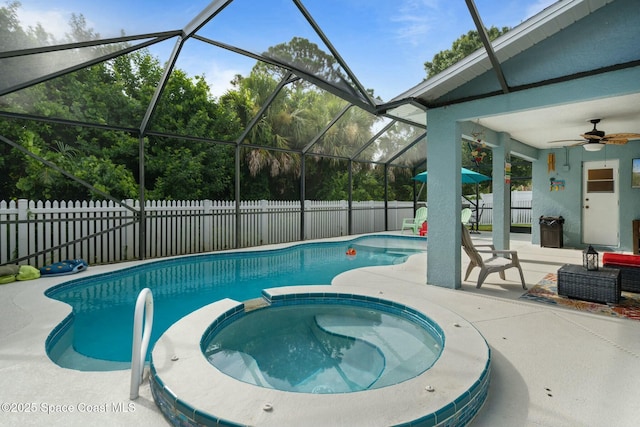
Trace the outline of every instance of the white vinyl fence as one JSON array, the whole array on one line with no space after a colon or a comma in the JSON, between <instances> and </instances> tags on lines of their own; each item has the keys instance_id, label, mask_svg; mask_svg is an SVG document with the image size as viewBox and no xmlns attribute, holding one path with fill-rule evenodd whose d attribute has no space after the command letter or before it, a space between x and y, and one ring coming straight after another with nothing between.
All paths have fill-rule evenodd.
<instances>
[{"instance_id":1,"label":"white vinyl fence","mask_svg":"<svg viewBox=\"0 0 640 427\"><path fill-rule=\"evenodd\" d=\"M130 209L109 201L70 202L17 200L8 202L0 201L0 265L10 262L22 261L35 266L41 266L62 260L83 258L91 264L102 264L137 259L140 248L140 211L138 201L128 200L124 202ZM144 208L146 219L144 258L150 258L207 252L235 248L296 241L300 240L301 209L300 202L258 201L241 202L239 209L239 241L236 246L236 202L203 200L205 201L147 201ZM348 235L348 203L344 201L304 201L304 240ZM352 234L385 231L385 202L372 201L368 202L352 202ZM388 230L400 230L403 218L413 217L413 202L388 202Z\"/></svg>"},{"instance_id":2,"label":"white vinyl fence","mask_svg":"<svg viewBox=\"0 0 640 427\"><path fill-rule=\"evenodd\" d=\"M130 209L109 201L94 201L71 202L18 200L8 202L0 201L0 265L10 262L25 262L38 267L62 260L82 258L92 264L103 264L137 259L140 251L140 211L138 201L128 200L124 202ZM235 201L148 201L145 205L146 224L144 244L144 258L153 258L297 241L301 240L301 209L299 201L249 201L241 203L239 209L239 241L236 246L236 212ZM352 203L352 234L358 234L385 231L385 213L389 231L400 230L403 218L412 218L414 214L413 202L390 201L386 212L384 201L369 201ZM347 201L304 201L304 240L343 236L348 234L349 207ZM512 224L531 224L531 192L512 192ZM492 194L484 194L481 199L480 224L492 224Z\"/></svg>"},{"instance_id":3,"label":"white vinyl fence","mask_svg":"<svg viewBox=\"0 0 640 427\"><path fill-rule=\"evenodd\" d=\"M511 224L532 224L532 213L531 209L532 205L532 191L513 191L511 194ZM479 224L484 225L488 225L492 224L493 210L493 194L489 193L490 194L481 194L480 207L480 219Z\"/></svg>"}]
</instances>

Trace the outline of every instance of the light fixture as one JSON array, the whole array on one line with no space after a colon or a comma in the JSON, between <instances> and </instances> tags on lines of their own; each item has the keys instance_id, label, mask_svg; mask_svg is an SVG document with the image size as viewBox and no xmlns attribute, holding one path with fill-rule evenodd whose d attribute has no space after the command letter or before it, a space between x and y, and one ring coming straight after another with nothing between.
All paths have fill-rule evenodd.
<instances>
[{"instance_id":1,"label":"light fixture","mask_svg":"<svg viewBox=\"0 0 640 427\"><path fill-rule=\"evenodd\" d=\"M586 151L600 151L605 145L606 144L598 143L587 143L583 145L583 146Z\"/></svg>"},{"instance_id":2,"label":"light fixture","mask_svg":"<svg viewBox=\"0 0 640 427\"><path fill-rule=\"evenodd\" d=\"M599 267L599 255L597 251L589 244L588 248L583 251L583 267L589 271L597 271Z\"/></svg>"}]
</instances>

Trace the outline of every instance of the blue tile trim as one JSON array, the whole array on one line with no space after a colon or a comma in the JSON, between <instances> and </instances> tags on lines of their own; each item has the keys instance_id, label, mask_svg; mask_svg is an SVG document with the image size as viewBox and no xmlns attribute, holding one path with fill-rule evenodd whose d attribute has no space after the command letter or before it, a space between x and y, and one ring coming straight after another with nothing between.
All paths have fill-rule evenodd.
<instances>
[{"instance_id":1,"label":"blue tile trim","mask_svg":"<svg viewBox=\"0 0 640 427\"><path fill-rule=\"evenodd\" d=\"M455 408L453 413L447 413L447 409L452 405L450 404L436 412L438 422L437 427L459 426L465 426L471 422L483 405L486 399L490 382L490 365L491 359L489 350L489 356L485 368L478 379L471 388L456 399L452 404Z\"/></svg>"},{"instance_id":2,"label":"blue tile trim","mask_svg":"<svg viewBox=\"0 0 640 427\"><path fill-rule=\"evenodd\" d=\"M285 246L281 248L269 249L259 249L247 251L223 252L225 253L218 252L190 255L181 256L169 259L164 259L148 262L144 264L127 267L124 267L116 271L107 272L85 277L78 278L50 287L44 292L46 296L55 299L55 295L72 287L87 285L91 285L96 278L100 278L126 276L132 272L151 270L155 270L166 265L187 263L191 260L197 260L208 257L225 258L252 258L259 254L267 253L276 254L289 251L303 247L319 246L330 247L340 247L346 244L355 244L362 240L365 241L371 238L371 236L363 236L352 239L332 242L302 242ZM424 239L413 236L406 236L386 235L380 235L389 240L422 240ZM370 251L373 248L368 245Z\"/></svg>"},{"instance_id":3,"label":"blue tile trim","mask_svg":"<svg viewBox=\"0 0 640 427\"><path fill-rule=\"evenodd\" d=\"M194 414L194 421L199 425L211 426L211 425L215 426L219 425L218 422L219 420L215 417L207 413L207 412L196 410Z\"/></svg>"},{"instance_id":4,"label":"blue tile trim","mask_svg":"<svg viewBox=\"0 0 640 427\"><path fill-rule=\"evenodd\" d=\"M56 345L61 338L71 329L73 325L73 321L74 317L72 313L71 313L65 317L62 322L57 325L49 334L45 341L45 350L48 355Z\"/></svg>"},{"instance_id":5,"label":"blue tile trim","mask_svg":"<svg viewBox=\"0 0 640 427\"><path fill-rule=\"evenodd\" d=\"M208 344L213 337L217 333L226 326L236 320L245 315L245 304L238 304L238 305L227 311L213 321L213 322L205 331L200 341L201 350L204 352Z\"/></svg>"},{"instance_id":6,"label":"blue tile trim","mask_svg":"<svg viewBox=\"0 0 640 427\"><path fill-rule=\"evenodd\" d=\"M178 427L198 427L207 426L216 427L220 426L233 427L243 427L242 425L216 417L206 412L197 410L187 403L182 401L173 395L170 390L160 385L157 376L152 376L150 382L151 390L154 400L168 422L172 425Z\"/></svg>"},{"instance_id":7,"label":"blue tile trim","mask_svg":"<svg viewBox=\"0 0 640 427\"><path fill-rule=\"evenodd\" d=\"M316 304L335 304L350 305L374 309L400 316L421 326L431 333L442 348L444 346L446 337L439 325L426 315L412 308L399 303L369 296L349 294L344 294L333 292L313 292L291 293L276 295L272 295L264 289L263 296L271 306L277 307L287 305ZM245 315L244 304L240 304L216 319L206 330L200 342L201 349L204 352L212 338L225 326Z\"/></svg>"}]
</instances>

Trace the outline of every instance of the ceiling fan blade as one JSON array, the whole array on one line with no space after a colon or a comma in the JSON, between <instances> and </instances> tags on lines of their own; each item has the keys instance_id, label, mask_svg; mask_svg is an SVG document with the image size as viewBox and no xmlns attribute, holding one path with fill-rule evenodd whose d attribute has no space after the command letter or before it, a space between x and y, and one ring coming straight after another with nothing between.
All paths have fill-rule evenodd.
<instances>
[{"instance_id":1,"label":"ceiling fan blade","mask_svg":"<svg viewBox=\"0 0 640 427\"><path fill-rule=\"evenodd\" d=\"M566 142L584 142L582 143L587 142L581 139L566 139L562 140L559 140L547 141L547 143L551 143Z\"/></svg>"},{"instance_id":2,"label":"ceiling fan blade","mask_svg":"<svg viewBox=\"0 0 640 427\"><path fill-rule=\"evenodd\" d=\"M591 140L598 140L602 139L602 137L598 135L592 134L581 134L580 136L586 139Z\"/></svg>"},{"instance_id":3,"label":"ceiling fan blade","mask_svg":"<svg viewBox=\"0 0 640 427\"><path fill-rule=\"evenodd\" d=\"M581 142L569 145L569 147L580 146L587 144L589 143L587 141L583 141Z\"/></svg>"},{"instance_id":4,"label":"ceiling fan blade","mask_svg":"<svg viewBox=\"0 0 640 427\"><path fill-rule=\"evenodd\" d=\"M622 145L627 143L628 141L628 139L624 138L618 138L612 139L608 137L601 139L601 143L616 145Z\"/></svg>"},{"instance_id":5,"label":"ceiling fan blade","mask_svg":"<svg viewBox=\"0 0 640 427\"><path fill-rule=\"evenodd\" d=\"M628 139L626 140L633 139L640 139L640 134L636 133L616 133L612 134L609 134L604 137L608 140L613 139Z\"/></svg>"}]
</instances>

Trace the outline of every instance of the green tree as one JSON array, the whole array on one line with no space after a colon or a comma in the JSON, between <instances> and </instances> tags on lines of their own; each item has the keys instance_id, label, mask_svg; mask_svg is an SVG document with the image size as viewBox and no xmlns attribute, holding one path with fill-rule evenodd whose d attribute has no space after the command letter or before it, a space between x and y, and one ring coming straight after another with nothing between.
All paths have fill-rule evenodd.
<instances>
[{"instance_id":1,"label":"green tree","mask_svg":"<svg viewBox=\"0 0 640 427\"><path fill-rule=\"evenodd\" d=\"M85 122L115 125L137 129L163 73L161 64L145 50L139 50L8 95L1 99L3 106L18 112ZM131 197L129 181L138 176L138 138L135 134L94 128L51 125L31 121L3 122L1 126L2 134L12 140L17 141L58 166L88 181L98 188L115 197ZM146 184L151 197L174 199L195 197L220 198L233 194L233 153L228 147L205 142L189 142L179 138L146 138L147 168ZM182 70L176 70L171 76L151 122L153 130L213 139L229 139L238 134L241 128L233 110L215 102L203 77L189 78ZM59 198L82 197L87 190L78 188L78 184L43 165L2 143L1 149L4 175L0 181L2 198L31 197ZM7 7L0 9L0 22L8 24L0 29L2 42L12 39L12 48L44 44L40 33L32 29L26 31L20 28L17 18L18 3L12 3ZM72 15L69 32L64 42L95 39L100 36L89 29L83 15ZM127 45L106 47L82 48L89 54L98 55ZM73 159L60 154L59 147L69 147L68 154L73 149ZM44 37L48 41L53 41L53 37Z\"/></svg>"},{"instance_id":2,"label":"green tree","mask_svg":"<svg viewBox=\"0 0 640 427\"><path fill-rule=\"evenodd\" d=\"M303 80L296 80L283 88L257 123L250 131L243 143L253 146L242 151L243 167L242 192L244 196L279 199L298 198L301 157L296 151L301 151L345 106L346 102ZM335 171L337 157L353 155L372 135L371 129L377 117L357 108L352 108L311 148L310 153L318 153L318 157L307 156L307 188L311 187L311 194L324 194L326 198L332 191L327 188L322 190L314 184L323 186L340 185L332 180L321 179L323 175L332 176ZM246 126L252 120L288 72L282 68L258 62L247 77L237 76L234 82L234 89L221 98L221 102L235 109L235 115L243 120ZM339 68L334 58L306 39L294 38L289 42L272 47L265 54L296 66L328 80L340 78ZM373 145L370 150L377 149Z\"/></svg>"},{"instance_id":3,"label":"green tree","mask_svg":"<svg viewBox=\"0 0 640 427\"><path fill-rule=\"evenodd\" d=\"M94 127L75 127L35 121L1 121L2 135L116 198L135 197L139 171L139 138L136 132L163 73L161 64L145 50L139 50L7 95L0 99L4 110L81 122L130 128L130 132ZM148 133L144 137L146 194L153 199L234 198L235 162L234 145L214 143L236 141L289 70L258 62L248 76L234 78L234 89L218 99L213 97L203 76L191 77L178 68L172 72L149 122ZM293 199L298 197L302 151L345 106L347 102L299 78L286 86L242 142L247 145L241 152L241 188L245 198ZM315 194L330 198L345 198L345 162L338 157L352 157L371 137L376 117L354 106L313 146L307 159L307 184ZM0 178L0 195L4 199L20 197L58 199L99 197L71 179L6 144L2 144L0 163L5 173ZM290 42L271 47L265 54L331 82L347 80L333 56L307 40L295 37ZM22 29L16 15L21 3L13 2L0 9L0 44L7 50L58 43L40 27ZM381 171L367 164L353 162L354 198L361 200L381 197ZM82 15L72 15L64 43L98 39L99 35L90 28ZM58 62L76 54L96 56L127 47L122 44L90 47L54 53L53 71ZM370 158L385 154L385 147L394 145L375 142L362 155ZM337 181L322 178L336 175Z\"/></svg>"},{"instance_id":4,"label":"green tree","mask_svg":"<svg viewBox=\"0 0 640 427\"><path fill-rule=\"evenodd\" d=\"M328 174L322 173L322 175L326 177L325 179L311 180L317 184L315 190L312 186L310 193L312 199L323 200L348 200L348 173L345 169L333 168L334 165L325 160L317 162L321 169L330 169L332 173ZM312 177L319 174L317 173L311 175ZM343 164L347 162L342 161L339 163Z\"/></svg>"},{"instance_id":5,"label":"green tree","mask_svg":"<svg viewBox=\"0 0 640 427\"><path fill-rule=\"evenodd\" d=\"M381 184L381 178L374 168L366 167L361 167L354 177L353 194L352 193L353 200L362 201L383 200L384 196L384 188ZM392 193L389 198L393 198Z\"/></svg>"},{"instance_id":6,"label":"green tree","mask_svg":"<svg viewBox=\"0 0 640 427\"><path fill-rule=\"evenodd\" d=\"M432 77L458 62L475 51L483 47L483 44L476 29L464 34L454 41L451 49L441 51L434 55L433 59L424 63L424 66L427 73L427 78ZM495 39L499 36L509 31L508 27L499 28L492 26L487 31L488 36L491 41Z\"/></svg>"},{"instance_id":7,"label":"green tree","mask_svg":"<svg viewBox=\"0 0 640 427\"><path fill-rule=\"evenodd\" d=\"M228 198L233 196L234 154L230 147L210 142L189 140L178 137L170 138L153 137L148 139L146 170L148 197L155 199L165 199ZM203 77L190 78L184 71L177 69L172 73L151 119L150 127L152 131L222 141L232 139L238 135L242 129L240 121L229 106L230 101L218 102L211 96L209 88Z\"/></svg>"},{"instance_id":8,"label":"green tree","mask_svg":"<svg viewBox=\"0 0 640 427\"><path fill-rule=\"evenodd\" d=\"M118 199L134 198L137 193L136 183L130 171L120 165L116 165L109 159L99 159L93 155L87 156L79 156L77 150L61 141L55 141L56 149L48 150L45 143L39 136L32 132L27 131L22 134L20 143L30 151L78 178L87 182L98 190L105 192ZM69 179L57 170L51 168L31 156L25 155L22 165L26 164L26 173L17 180L16 188L22 191L20 196L34 200L45 199L75 200L96 199L103 199L102 195L91 191L79 182Z\"/></svg>"},{"instance_id":9,"label":"green tree","mask_svg":"<svg viewBox=\"0 0 640 427\"><path fill-rule=\"evenodd\" d=\"M6 6L0 6L0 51L9 51L24 48L34 47L38 45L39 36L41 35L42 26L38 25L35 29L25 30L20 26L20 22L17 13L21 5L18 1L6 2Z\"/></svg>"},{"instance_id":10,"label":"green tree","mask_svg":"<svg viewBox=\"0 0 640 427\"><path fill-rule=\"evenodd\" d=\"M324 51L317 44L313 43L307 39L299 37L293 37L290 42L269 47L264 56L273 58L326 80L330 82L340 82L348 79L336 60L331 54ZM274 66L264 63L259 63L257 67L264 68L274 75L275 78L279 80L286 75L288 71L280 67ZM298 80L297 85L310 86L311 84L304 80Z\"/></svg>"}]
</instances>

